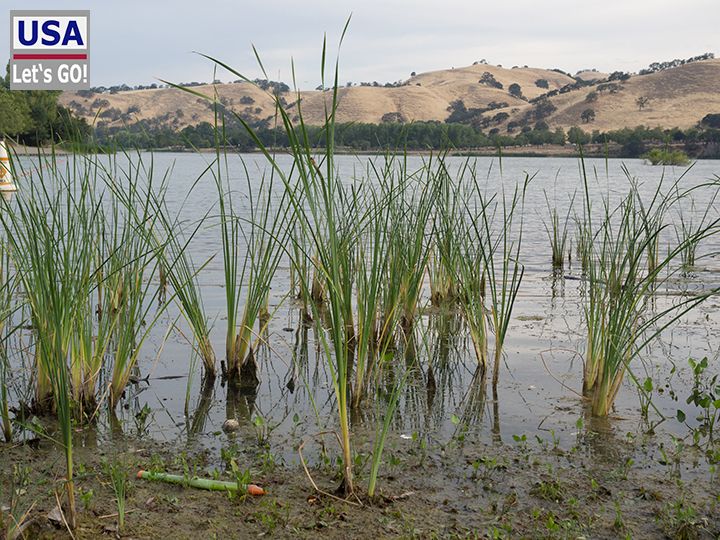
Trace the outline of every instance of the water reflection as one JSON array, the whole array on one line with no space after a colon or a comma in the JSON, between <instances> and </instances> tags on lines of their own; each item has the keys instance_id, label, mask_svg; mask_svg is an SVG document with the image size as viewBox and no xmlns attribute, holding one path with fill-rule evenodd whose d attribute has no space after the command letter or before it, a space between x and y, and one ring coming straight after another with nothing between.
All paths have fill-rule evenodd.
<instances>
[{"instance_id":1,"label":"water reflection","mask_svg":"<svg viewBox=\"0 0 720 540\"><path fill-rule=\"evenodd\" d=\"M506 341L506 366L489 400L486 375L478 368L463 320L457 310L431 307L424 311L412 330L399 331L396 361L378 375L378 395L352 414L355 428L381 417L387 395L407 369L407 383L392 423L394 431L432 433L440 440L452 435L451 416L456 415L480 436L499 442L516 434L537 432L539 420L545 417L562 438L571 439L566 430L584 415L581 405L573 401L571 407L555 408L570 393L551 378L538 358L538 351L561 348L581 351L583 346L582 306L585 284L579 277L580 264L550 275L550 248L539 218L546 208L542 197L529 197L522 258L527 270ZM124 429L170 440L181 435L202 444L215 442L214 438L224 420L232 419L251 427L253 416L260 408L276 430L281 446L295 427L284 419L297 415L308 432L318 431L335 422L335 400L317 325L328 324L322 316L313 323L306 306L296 306L285 298L290 285L289 266L281 268L269 301L274 315L267 319L267 308L260 321L257 344L249 358L247 384L226 384L226 388L199 379L190 384L191 408L185 396L187 380L131 384L123 404L128 407L108 416L109 437L122 441ZM685 365L689 356L702 357L717 352L718 309L709 305L703 320L690 319L680 331L668 330L660 343L643 355L661 366L658 377L666 376L673 364ZM200 229L192 249L193 260L209 262L200 277L204 303L210 317L223 313L224 301L222 257L218 257L218 229L211 223ZM504 159L504 179L521 178L524 171L540 171L531 188L539 191L552 185L571 194L579 185L575 159ZM154 157L158 171L176 159L169 205L180 206L187 189L206 165L199 156L162 154ZM151 350L140 359L141 374L172 375L189 370L187 342L170 340L158 360ZM616 436L635 422L612 418L608 427L588 418L584 421L589 433L583 441L597 456L624 448L623 438ZM213 182L197 184L195 202L187 205L185 219L206 213L217 199ZM626 182L618 161L610 160L609 176L590 184L595 193L613 189L613 196L619 196ZM579 391L581 366L569 367L568 355L552 355L547 369L568 374L563 383ZM623 391L616 404L621 417L635 418L639 409L634 391ZM681 279L673 285L679 290L702 286L712 273L696 268L691 279ZM700 182L716 169L715 163L699 162L685 181L689 184ZM651 181L643 189L651 190L658 170L644 168L640 162L628 161L627 166L640 172ZM224 350L222 319L218 318L212 338L216 352ZM656 403L661 410L674 412L677 407L667 391ZM338 156L338 168L348 171L358 161L353 157ZM230 160L231 177L242 178L242 169ZM665 291L656 291L653 300L661 310ZM486 180L490 189L500 185L494 171ZM450 157L451 174L464 161ZM243 156L252 168L259 162L257 156ZM148 419L142 412L146 406L157 414ZM101 373L100 387L106 387L107 377ZM213 407L215 396L226 404ZM160 334L147 342L162 343ZM478 159L479 170L490 161ZM688 385L676 375L677 386ZM242 191L244 183L239 181L235 189ZM168 310L169 321L178 314ZM409 157L419 165L422 158ZM155 276L161 287L165 279ZM593 161L586 161L590 171Z\"/></svg>"}]
</instances>

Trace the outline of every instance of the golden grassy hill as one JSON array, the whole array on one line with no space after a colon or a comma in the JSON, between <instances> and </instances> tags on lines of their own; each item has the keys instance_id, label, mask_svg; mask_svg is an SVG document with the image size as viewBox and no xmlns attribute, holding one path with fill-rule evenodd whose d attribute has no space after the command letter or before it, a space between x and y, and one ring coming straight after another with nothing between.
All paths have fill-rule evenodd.
<instances>
[{"instance_id":1,"label":"golden grassy hill","mask_svg":"<svg viewBox=\"0 0 720 540\"><path fill-rule=\"evenodd\" d=\"M403 86L387 87L356 86L339 89L338 122L380 123L388 113L399 114L403 121L443 121L448 117L450 104L460 99L467 109L487 108L490 103L507 104L486 113L489 117L503 111L510 116L505 122L491 125L505 132L509 122L523 123L534 106L527 101L575 82L573 78L557 71L533 68L506 68L485 64L423 73L410 77ZM706 60L643 76L633 76L619 85L615 92L596 91L608 74L591 71L580 72L576 76L595 84L550 97L549 101L557 109L545 119L551 128L580 126L587 130L609 130L640 125L685 128L695 125L706 113L720 111L720 60ZM176 89L164 88L99 94L86 97L64 93L60 100L91 123L117 126L145 119L176 129L213 120L213 111L206 101ZM197 86L193 90L208 95L216 93L226 106L250 120L261 120L273 117L274 107L270 94L248 83ZM330 99L331 92L303 91L300 96L305 121L315 125L324 122L324 101ZM478 82L486 71L502 85L501 89ZM595 112L595 121L583 123L581 113L589 107ZM523 99L510 95L508 89L511 84L519 84ZM642 95L650 100L641 111L636 102ZM289 92L282 95L290 104L296 101L297 94ZM590 92L597 92L597 100L590 102L586 101ZM535 83L543 78L549 88L540 88Z\"/></svg>"},{"instance_id":2,"label":"golden grassy hill","mask_svg":"<svg viewBox=\"0 0 720 540\"><path fill-rule=\"evenodd\" d=\"M339 89L339 105L337 116L338 122L380 123L385 113L400 113L406 121L444 121L449 115L448 108L453 101L462 100L466 108L482 108L491 103L507 103L509 108L523 106L526 102L508 93L508 87L514 83L519 84L523 95L528 98L536 97L547 91L536 86L535 81L545 78L550 89L556 89L574 81L566 75L545 69L523 68L508 69L482 64L478 64L469 67L424 73L411 77L405 86L389 88L381 87L358 87ZM321 124L324 117L324 100L332 99L328 92L303 92L301 96L304 118L310 124ZM503 85L503 89L494 88L478 82L485 72L491 73L497 82Z\"/></svg>"},{"instance_id":3,"label":"golden grassy hill","mask_svg":"<svg viewBox=\"0 0 720 540\"><path fill-rule=\"evenodd\" d=\"M601 72L594 70L584 70L577 72L574 76L575 78L579 78L587 81L591 81L605 79L609 76L609 74Z\"/></svg>"},{"instance_id":4,"label":"golden grassy hill","mask_svg":"<svg viewBox=\"0 0 720 540\"><path fill-rule=\"evenodd\" d=\"M103 123L109 126L118 126L143 120L156 120L160 123L179 130L188 125L196 125L202 122L213 122L213 109L209 101L174 88L162 88L119 92L114 94L104 93L85 98L77 94L65 93L61 96L60 101L93 124ZM231 109L255 119L265 118L273 114L275 109L273 98L264 91L249 83L238 84L204 85L191 88L196 92L211 96L217 91L218 98Z\"/></svg>"},{"instance_id":5,"label":"golden grassy hill","mask_svg":"<svg viewBox=\"0 0 720 540\"><path fill-rule=\"evenodd\" d=\"M573 126L579 126L586 130L605 131L641 125L666 128L678 127L684 129L694 126L707 114L720 112L720 60L705 60L642 76L634 76L620 84L618 92L597 91L597 86L587 87L549 98L550 102L557 107L557 111L547 118L546 122L552 127L562 127L566 129ZM595 114L595 120L586 124L581 119L582 111L591 108ZM650 100L641 110L636 102L642 96ZM597 101L587 102L587 95L593 91L597 92ZM520 116L521 111L513 117Z\"/></svg>"},{"instance_id":6,"label":"golden grassy hill","mask_svg":"<svg viewBox=\"0 0 720 540\"><path fill-rule=\"evenodd\" d=\"M380 123L385 113L400 113L406 121L446 120L451 102L460 99L469 108L486 107L490 102L505 103L513 107L524 105L524 100L509 95L507 88L514 83L520 84L524 97L533 98L548 90L535 86L535 80L542 79L548 81L549 90L559 88L574 80L566 75L550 70L527 68L508 69L482 64L468 67L424 73L411 77L405 86L393 87L357 86L339 89L340 103L337 117L340 122ZM177 129L205 121L213 122L212 109L201 99L178 90L166 88L98 94L86 98L72 93L62 94L61 101L92 123L102 122L110 126L119 126L129 122L157 119L162 123ZM192 90L212 96L215 88L227 106L251 119L258 120L272 116L274 110L271 98L267 93L247 83L196 86ZM301 97L304 117L309 124L321 124L324 117L324 100L330 98L329 92L303 91ZM502 90L478 83L484 72L490 72L503 86ZM291 92L283 95L290 104L296 100L296 95ZM254 100L250 105L242 102L243 98Z\"/></svg>"}]
</instances>

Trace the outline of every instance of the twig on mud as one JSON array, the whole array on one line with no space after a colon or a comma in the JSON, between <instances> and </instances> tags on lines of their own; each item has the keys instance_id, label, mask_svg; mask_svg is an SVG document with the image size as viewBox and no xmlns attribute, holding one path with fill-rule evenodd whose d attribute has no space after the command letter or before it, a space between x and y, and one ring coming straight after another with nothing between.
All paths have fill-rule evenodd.
<instances>
[{"instance_id":1,"label":"twig on mud","mask_svg":"<svg viewBox=\"0 0 720 540\"><path fill-rule=\"evenodd\" d=\"M75 540L75 537L73 533L66 520L59 497L57 492L56 490L54 494L55 496L58 510L63 523L65 526L72 540Z\"/></svg>"},{"instance_id":2,"label":"twig on mud","mask_svg":"<svg viewBox=\"0 0 720 540\"><path fill-rule=\"evenodd\" d=\"M111 518L118 517L119 513L114 513L110 514L104 515L98 517L97 519L107 519ZM131 510L127 510L123 513L128 514L136 511L136 509L129 509Z\"/></svg>"},{"instance_id":3,"label":"twig on mud","mask_svg":"<svg viewBox=\"0 0 720 540\"><path fill-rule=\"evenodd\" d=\"M399 495L387 497L394 502L395 501L402 500L408 498L412 496L417 492L414 491L408 491L404 492Z\"/></svg>"},{"instance_id":4,"label":"twig on mud","mask_svg":"<svg viewBox=\"0 0 720 540\"><path fill-rule=\"evenodd\" d=\"M359 498L353 494L358 502L356 502L336 496L319 488L312 477L310 473L303 455L302 450L308 439L302 441L298 448L299 456L306 475L316 492L342 502L355 506L362 507L363 505ZM313 435L313 437L329 434L333 434L341 445L340 439L337 433L333 431L325 431Z\"/></svg>"}]
</instances>

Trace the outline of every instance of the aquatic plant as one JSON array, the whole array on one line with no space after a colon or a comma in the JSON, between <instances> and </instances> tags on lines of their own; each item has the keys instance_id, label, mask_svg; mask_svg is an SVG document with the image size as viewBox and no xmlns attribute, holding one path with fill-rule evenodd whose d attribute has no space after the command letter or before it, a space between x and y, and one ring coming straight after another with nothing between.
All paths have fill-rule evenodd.
<instances>
[{"instance_id":1,"label":"aquatic plant","mask_svg":"<svg viewBox=\"0 0 720 540\"><path fill-rule=\"evenodd\" d=\"M369 205L373 214L363 231L358 232L360 239L357 246L357 285L356 289L357 321L357 331L355 335L355 351L356 355L355 374L352 401L353 407L358 407L365 393L367 380L371 377L378 356L382 356L382 353L376 354L376 339L383 332L378 326L382 284L388 261L388 213L383 211L383 206L377 199L377 195L372 191L369 196L372 201Z\"/></svg>"},{"instance_id":2,"label":"aquatic plant","mask_svg":"<svg viewBox=\"0 0 720 540\"><path fill-rule=\"evenodd\" d=\"M715 191L710 197L698 221L696 216L698 213L697 204L692 192L678 195L677 213L677 219L674 226L675 234L678 243L683 246L680 252L681 263L684 271L691 271L696 265L696 256L698 247L703 235L700 234L709 222L713 220L713 214L718 215L715 205L719 191ZM686 199L689 201L689 209L684 208Z\"/></svg>"},{"instance_id":3,"label":"aquatic plant","mask_svg":"<svg viewBox=\"0 0 720 540\"><path fill-rule=\"evenodd\" d=\"M151 314L157 298L162 294L162 290L154 287L150 278L157 273L160 262L157 243L150 240L162 233L162 212L156 210L162 207L162 202L167 186L167 175L156 186L153 163L145 164L141 160L135 161L129 160L126 168L110 167L103 170L103 180L113 196L112 202L114 216L111 234L111 251L107 259L104 282L107 291L110 313L117 317L112 343L112 357L113 361L109 397L110 408L114 409L120 400L135 368L144 342L167 307L167 303L163 303Z\"/></svg>"},{"instance_id":4,"label":"aquatic plant","mask_svg":"<svg viewBox=\"0 0 720 540\"><path fill-rule=\"evenodd\" d=\"M460 286L458 282L458 269L462 261L461 249L466 232L464 221L458 218L464 214L464 202L468 197L466 190L465 175L470 166L469 160L465 161L461 170L457 175L457 180L453 179L445 167L443 158L439 172L435 176L436 183L433 224L431 235L432 244L429 256L428 269L430 288L430 298L432 305L439 306L446 302L452 302L458 299Z\"/></svg>"},{"instance_id":5,"label":"aquatic plant","mask_svg":"<svg viewBox=\"0 0 720 540\"><path fill-rule=\"evenodd\" d=\"M552 262L553 269L562 269L565 261L570 219L573 208L574 200L575 196L573 195L569 203L567 212L562 222L556 206L551 206L547 193L544 189L543 191L549 217L549 224L543 220L543 224L551 244Z\"/></svg>"},{"instance_id":6,"label":"aquatic plant","mask_svg":"<svg viewBox=\"0 0 720 540\"><path fill-rule=\"evenodd\" d=\"M525 194L532 177L527 175L523 182L515 185L512 195L508 197L506 193L487 195L479 184L477 177L473 174L473 203L466 203L466 209L470 242L478 246L478 252L485 274L485 283L487 287L487 301L489 305L489 318L494 336L494 353L493 388L497 387L500 363L504 344L516 299L524 274L524 267L519 258L523 232L523 215ZM481 283L477 280L471 289L477 295L482 292ZM519 214L519 226L514 224Z\"/></svg>"},{"instance_id":7,"label":"aquatic plant","mask_svg":"<svg viewBox=\"0 0 720 540\"><path fill-rule=\"evenodd\" d=\"M585 214L592 239L589 264L587 270L588 290L585 314L588 334L584 368L583 391L590 401L592 415L605 417L611 408L625 373L629 374L640 388L631 368L631 363L649 343L673 322L717 292L717 289L709 289L678 300L663 309L655 309L652 299L657 286L667 283L680 269L675 263L689 243L695 243L718 232L718 219L706 223L677 246L658 258L656 263L648 266L645 260L650 246L654 244L668 225L648 229L646 216L666 213L671 206L681 199L673 191L663 192L659 188L653 192L652 204L641 204L643 199L635 181L628 176L630 183L629 193L614 207L606 197L602 201L602 212L596 221L591 210L589 181L582 164L585 189ZM690 190L705 189L717 192L718 186L711 182Z\"/></svg>"},{"instance_id":8,"label":"aquatic plant","mask_svg":"<svg viewBox=\"0 0 720 540\"><path fill-rule=\"evenodd\" d=\"M292 210L285 190L281 191L277 200L272 199L278 194L275 185L276 170L272 170L268 176L262 175L260 185L255 186L244 162L243 166L246 183L247 204L243 207L242 218L237 211L236 196L230 188L226 149L221 126L224 121L215 106L215 123L216 153L215 160L207 170L212 174L217 189L225 287L227 321L225 361L222 365L224 376L244 384L257 384L252 346L253 336L262 334L263 327L255 335L254 326L259 318L267 320L266 313L270 284L284 253L288 240L295 229L291 222ZM238 325L240 303L243 298L245 302L241 319ZM241 266L241 252L245 249Z\"/></svg>"},{"instance_id":9,"label":"aquatic plant","mask_svg":"<svg viewBox=\"0 0 720 540\"><path fill-rule=\"evenodd\" d=\"M192 330L197 351L203 363L205 377L212 381L216 375L216 355L210 339L210 321L206 314L197 276L210 261L209 259L196 268L187 252L198 231L205 224L208 214L201 217L192 224L188 232L184 232L179 221L183 203L175 218L171 218L163 198L151 200L159 219L157 232L149 238L150 243L156 249L163 274L173 289L173 297L178 304L185 319ZM192 188L185 197L185 202L192 192Z\"/></svg>"},{"instance_id":10,"label":"aquatic plant","mask_svg":"<svg viewBox=\"0 0 720 540\"><path fill-rule=\"evenodd\" d=\"M72 438L73 410L70 370L68 364L76 318L81 317L94 281L93 256L93 243L95 224L101 213L93 198L92 185L96 180L94 168L85 160L72 155L63 169L52 155L41 157L41 165L33 171L32 182L25 186L13 205L3 199L0 219L22 289L30 309L35 335L36 380L39 388L37 406L47 408L51 397L58 419L60 442L65 450L66 472L65 485L68 503L68 523L74 529L76 519L73 474L73 443Z\"/></svg>"},{"instance_id":11,"label":"aquatic plant","mask_svg":"<svg viewBox=\"0 0 720 540\"><path fill-rule=\"evenodd\" d=\"M10 271L10 251L6 249L4 241L0 241L0 278L2 282L0 286L0 427L6 442L12 442L12 426L9 409L8 379L10 371L7 348L9 339L13 332L11 325L12 307L12 299L16 280Z\"/></svg>"},{"instance_id":12,"label":"aquatic plant","mask_svg":"<svg viewBox=\"0 0 720 540\"><path fill-rule=\"evenodd\" d=\"M232 192L227 183L227 162L226 155L221 154L221 144L216 131L216 154L213 166L208 169L212 172L218 195L218 203L222 248L227 325L226 332L226 348L225 361L228 365L236 359L237 329L237 320L240 298L238 287L238 274L240 250L240 223L234 217Z\"/></svg>"},{"instance_id":13,"label":"aquatic plant","mask_svg":"<svg viewBox=\"0 0 720 540\"><path fill-rule=\"evenodd\" d=\"M641 157L653 165L662 165L683 166L689 164L690 160L687 154L681 150L677 150L654 148L641 156Z\"/></svg>"},{"instance_id":14,"label":"aquatic plant","mask_svg":"<svg viewBox=\"0 0 720 540\"><path fill-rule=\"evenodd\" d=\"M108 476L115 495L115 499L117 508L117 514L118 534L124 529L125 519L126 496L128 477L128 472L127 467L121 462L116 460L111 463L106 464L105 471Z\"/></svg>"},{"instance_id":15,"label":"aquatic plant","mask_svg":"<svg viewBox=\"0 0 720 540\"><path fill-rule=\"evenodd\" d=\"M465 249L457 266L461 291L460 299L461 311L466 322L479 366L484 372L487 368L488 360L488 319L489 313L485 303L486 293L486 271L485 262L481 245L470 243Z\"/></svg>"},{"instance_id":16,"label":"aquatic plant","mask_svg":"<svg viewBox=\"0 0 720 540\"><path fill-rule=\"evenodd\" d=\"M275 187L276 175L274 170L267 175L262 175L259 185L254 186L248 171L245 171L248 204L243 218L233 217L241 222L239 227L246 247L245 260L240 278L240 286L244 291L244 306L241 321L237 331L233 357L228 359L227 376L231 378L238 378L244 384L256 385L254 351L252 347L255 323L260 320L260 327L256 335L262 335L270 315L267 309L269 291L272 280L285 252L286 246L293 229L293 216L287 190L282 189L278 195Z\"/></svg>"},{"instance_id":17,"label":"aquatic plant","mask_svg":"<svg viewBox=\"0 0 720 540\"><path fill-rule=\"evenodd\" d=\"M235 117L245 127L283 185L296 227L300 228L309 245L302 246L303 254L312 264L315 276L320 282L326 299L321 308L316 302L311 303L314 319L325 321L326 328L318 328L318 335L331 377L338 415L340 431L339 436L343 458L343 487L346 494L354 494L352 451L349 420L350 375L357 337L353 309L354 288L358 249L358 231L364 231L368 218L367 212L358 211L359 199L345 186L337 173L334 162L335 146L335 113L338 101L338 71L336 62L332 90L325 105L325 123L322 132L322 155L314 155L315 141L311 141L308 128L304 122L300 95L292 114L298 118L293 121L277 95L271 95L276 104L276 110L287 137L293 164L289 173L282 168L271 152L258 138L251 127L240 116ZM406 282L405 315L412 315L414 283ZM323 43L321 78L324 85L326 66L326 43ZM214 63L251 82L226 64L210 58ZM313 283L304 283L305 290L313 290ZM368 336L369 326L364 325L363 333ZM371 319L371 310L366 310L367 320Z\"/></svg>"},{"instance_id":18,"label":"aquatic plant","mask_svg":"<svg viewBox=\"0 0 720 540\"><path fill-rule=\"evenodd\" d=\"M435 170L432 161L424 165L417 175L408 175L405 166L400 172L398 189L400 196L392 199L398 203L390 206L390 226L391 236L390 257L400 265L394 271L399 272L400 281L399 285L400 323L406 334L413 327L424 282L431 245L428 238L434 200L435 186ZM413 176L417 176L417 180L411 183Z\"/></svg>"}]
</instances>

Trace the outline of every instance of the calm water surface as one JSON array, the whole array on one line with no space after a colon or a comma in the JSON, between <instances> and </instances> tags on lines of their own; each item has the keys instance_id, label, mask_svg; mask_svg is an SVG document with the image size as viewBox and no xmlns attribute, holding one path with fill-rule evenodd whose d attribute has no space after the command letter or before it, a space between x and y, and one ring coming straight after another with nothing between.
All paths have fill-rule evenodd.
<instances>
[{"instance_id":1,"label":"calm water surface","mask_svg":"<svg viewBox=\"0 0 720 540\"><path fill-rule=\"evenodd\" d=\"M472 383L477 364L468 337L458 316L427 313L420 324L433 329L418 349L422 371L412 376L397 409L389 445L409 443L408 438L428 437L442 442L467 426L466 440L513 442L513 435L539 436L546 440L556 437L564 447L575 443L583 407L579 397L585 336L579 270L574 264L560 276L552 275L549 240L543 224L548 215L545 194L563 216L575 192L579 212L583 188L579 161L569 158L472 158L477 177L488 191L510 191L527 176L531 177L525 206L522 257L526 272L507 337L497 402ZM123 430L183 445L202 445L214 450L232 441L247 446L257 445L258 420L268 432L272 451L289 464L298 460L294 449L302 437L335 426L335 409L330 380L313 329L302 326L297 307L287 297L290 279L287 261L282 261L271 292L271 309L278 308L270 326L268 345L258 352L261 382L255 394L233 395L218 381L210 394L201 392L200 368L185 337L190 335L181 318L163 345L168 328L177 320L177 308L169 309L155 329L150 345L144 348L138 368L150 381L130 386L120 417ZM170 169L168 201L170 212L180 212L187 227L209 213L209 217L189 247L195 265L210 261L199 276L206 312L214 323L213 342L219 360L225 351L225 296L220 234L215 217L217 193L212 175L201 176L215 154L159 154L142 156L147 164L152 158L157 176ZM720 299L714 298L666 331L652 347L644 351L634 369L638 379L652 378L663 393L654 392L654 404L670 419L659 425L658 432L687 435L687 428L674 420L678 407L690 412L685 402L693 378L686 367L688 358L710 357L716 373L720 338ZM720 174L720 162L699 160L691 169L652 167L639 160L587 159L585 165L594 199L607 194L615 203L628 192L629 177L638 182L643 192L650 195L663 174L667 186L683 175L679 185L686 187L700 184ZM627 379L617 399L615 412L607 424L597 426L611 442L642 431L637 392ZM253 187L267 170L263 156L250 154L229 158L228 171L237 207L243 207L247 190L246 169ZM678 289L708 287L720 282L720 260L709 256L692 276L672 285ZM345 182L358 182L366 173L368 160L382 160L371 156L338 156L336 164ZM353 428L362 442L373 429L373 419L384 414L382 395L364 408L361 417L354 418ZM242 425L232 440L220 430L228 417L236 417ZM460 170L467 158L447 158L451 171ZM420 168L424 157L409 157L409 170ZM706 242L700 250L708 253L719 247ZM661 250L672 244L673 234L668 234ZM280 157L280 165L289 169L290 158ZM698 207L708 203L700 195ZM699 208L687 207L698 216ZM287 382L296 381L292 392ZM686 415L692 425L694 415Z\"/></svg>"}]
</instances>

